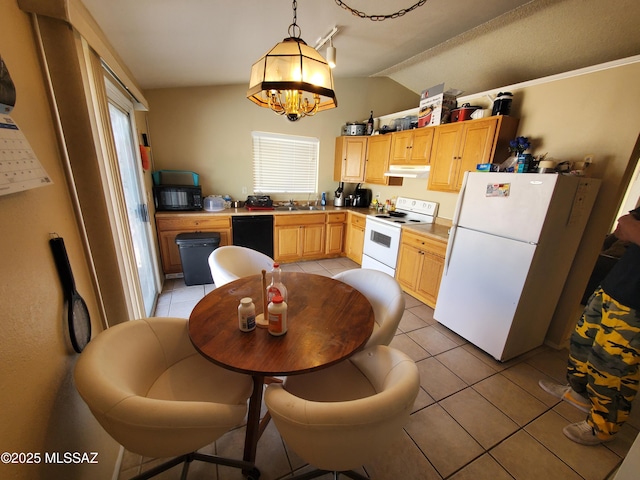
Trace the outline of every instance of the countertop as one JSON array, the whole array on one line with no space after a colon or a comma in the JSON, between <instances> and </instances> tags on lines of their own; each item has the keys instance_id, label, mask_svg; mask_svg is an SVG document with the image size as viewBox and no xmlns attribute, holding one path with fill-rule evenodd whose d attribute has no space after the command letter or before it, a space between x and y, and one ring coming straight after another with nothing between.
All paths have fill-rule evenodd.
<instances>
[{"instance_id":1,"label":"countertop","mask_svg":"<svg viewBox=\"0 0 640 480\"><path fill-rule=\"evenodd\" d=\"M323 207L320 206L313 210L307 210L303 209L299 210L259 210L251 211L244 207L240 208L231 208L218 211L208 211L204 210L192 211L159 211L154 215L158 218L166 218L178 216L204 215L211 216L227 216L270 215L310 214L315 213L338 212L351 212L366 215L373 213L373 209L357 207L336 207L332 205Z\"/></svg>"},{"instance_id":2,"label":"countertop","mask_svg":"<svg viewBox=\"0 0 640 480\"><path fill-rule=\"evenodd\" d=\"M409 225L401 227L405 230L413 232L440 240L448 241L449 233L450 226L445 224L437 223L438 222L430 224Z\"/></svg>"},{"instance_id":3,"label":"countertop","mask_svg":"<svg viewBox=\"0 0 640 480\"><path fill-rule=\"evenodd\" d=\"M278 215L307 214L333 212L350 212L364 216L375 213L373 209L357 207L336 207L332 205L324 206L313 210L264 210L250 211L245 208L231 208L213 212L204 210L194 211L159 211L155 213L156 218L164 218L198 216L238 216L261 215ZM403 226L402 228L419 234L428 236L440 240L448 241L450 225L450 220L437 218L435 223L430 224L410 225Z\"/></svg>"}]
</instances>

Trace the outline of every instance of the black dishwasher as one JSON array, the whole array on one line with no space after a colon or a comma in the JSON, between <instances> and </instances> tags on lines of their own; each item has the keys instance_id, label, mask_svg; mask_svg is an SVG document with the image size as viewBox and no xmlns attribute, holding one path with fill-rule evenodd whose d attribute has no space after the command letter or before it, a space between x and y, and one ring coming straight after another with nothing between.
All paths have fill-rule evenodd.
<instances>
[{"instance_id":1,"label":"black dishwasher","mask_svg":"<svg viewBox=\"0 0 640 480\"><path fill-rule=\"evenodd\" d=\"M273 244L273 215L241 215L239 216L232 216L232 227L233 245L242 246L250 248L259 251L272 258L274 257Z\"/></svg>"}]
</instances>

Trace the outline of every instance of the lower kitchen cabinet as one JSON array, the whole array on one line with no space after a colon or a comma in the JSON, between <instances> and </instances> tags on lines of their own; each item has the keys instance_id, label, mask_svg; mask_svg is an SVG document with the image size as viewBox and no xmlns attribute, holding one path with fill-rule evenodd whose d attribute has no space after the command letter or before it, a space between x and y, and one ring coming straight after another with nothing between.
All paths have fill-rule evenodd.
<instances>
[{"instance_id":1,"label":"lower kitchen cabinet","mask_svg":"<svg viewBox=\"0 0 640 480\"><path fill-rule=\"evenodd\" d=\"M353 212L349 212L347 223L347 229L345 245L345 253L348 258L359 264L363 263L362 262L366 217L364 214L360 214Z\"/></svg>"},{"instance_id":2,"label":"lower kitchen cabinet","mask_svg":"<svg viewBox=\"0 0 640 480\"><path fill-rule=\"evenodd\" d=\"M344 250L345 225L347 214L346 212L337 212L333 213L327 213L326 230L325 252L326 256L340 256Z\"/></svg>"},{"instance_id":3,"label":"lower kitchen cabinet","mask_svg":"<svg viewBox=\"0 0 640 480\"><path fill-rule=\"evenodd\" d=\"M325 213L301 214L275 215L274 220L274 259L279 262L293 262L303 260L317 259L325 257Z\"/></svg>"},{"instance_id":4,"label":"lower kitchen cabinet","mask_svg":"<svg viewBox=\"0 0 640 480\"><path fill-rule=\"evenodd\" d=\"M446 242L408 231L403 231L400 248L396 278L403 290L435 309L436 301L444 266L446 247Z\"/></svg>"},{"instance_id":5,"label":"lower kitchen cabinet","mask_svg":"<svg viewBox=\"0 0 640 480\"><path fill-rule=\"evenodd\" d=\"M205 214L183 213L156 213L156 225L163 271L166 274L174 274L182 272L182 267L179 248L175 241L176 236L181 233L206 232L218 232L220 235L220 246L229 245L232 239L231 230L231 216L213 216Z\"/></svg>"}]
</instances>

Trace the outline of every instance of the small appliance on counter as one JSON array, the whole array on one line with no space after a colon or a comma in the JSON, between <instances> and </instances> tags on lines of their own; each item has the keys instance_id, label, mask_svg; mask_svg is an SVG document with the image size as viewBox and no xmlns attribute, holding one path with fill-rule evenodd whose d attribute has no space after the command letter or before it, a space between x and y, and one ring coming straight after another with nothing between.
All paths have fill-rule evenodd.
<instances>
[{"instance_id":1,"label":"small appliance on counter","mask_svg":"<svg viewBox=\"0 0 640 480\"><path fill-rule=\"evenodd\" d=\"M166 170L161 170L152 172L154 200L156 211L183 211L202 210L202 193L198 174L190 171Z\"/></svg>"},{"instance_id":2,"label":"small appliance on counter","mask_svg":"<svg viewBox=\"0 0 640 480\"><path fill-rule=\"evenodd\" d=\"M218 195L211 195L204 198L204 211L222 211L225 207L225 201L222 196Z\"/></svg>"},{"instance_id":3,"label":"small appliance on counter","mask_svg":"<svg viewBox=\"0 0 640 480\"><path fill-rule=\"evenodd\" d=\"M340 181L339 186L335 192L334 193L334 206L338 206L339 207L344 206L344 183Z\"/></svg>"},{"instance_id":4,"label":"small appliance on counter","mask_svg":"<svg viewBox=\"0 0 640 480\"><path fill-rule=\"evenodd\" d=\"M273 202L268 195L249 195L245 203L245 207L251 211L266 210L274 210Z\"/></svg>"},{"instance_id":5,"label":"small appliance on counter","mask_svg":"<svg viewBox=\"0 0 640 480\"><path fill-rule=\"evenodd\" d=\"M372 198L372 193L371 189L361 188L359 183L354 192L353 207L364 207L368 208L370 206Z\"/></svg>"}]
</instances>

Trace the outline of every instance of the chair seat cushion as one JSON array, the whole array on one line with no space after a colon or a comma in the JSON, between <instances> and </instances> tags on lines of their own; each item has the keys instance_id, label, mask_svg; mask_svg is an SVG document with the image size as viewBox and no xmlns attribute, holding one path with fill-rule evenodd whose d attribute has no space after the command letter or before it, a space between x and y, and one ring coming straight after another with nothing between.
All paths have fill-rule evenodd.
<instances>
[{"instance_id":1,"label":"chair seat cushion","mask_svg":"<svg viewBox=\"0 0 640 480\"><path fill-rule=\"evenodd\" d=\"M289 376L285 382L285 389L297 397L312 401L325 402L348 401L367 397L375 394L376 392L373 386L366 376L350 361L346 360L330 367L319 371L306 374Z\"/></svg>"},{"instance_id":2,"label":"chair seat cushion","mask_svg":"<svg viewBox=\"0 0 640 480\"><path fill-rule=\"evenodd\" d=\"M153 384L145 397L161 400L212 402L226 404L245 404L252 391L252 381L250 377L225 369L213 364L196 352L176 363L164 371Z\"/></svg>"}]
</instances>

